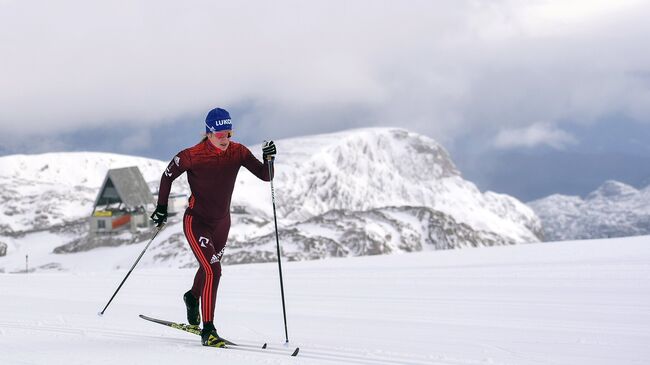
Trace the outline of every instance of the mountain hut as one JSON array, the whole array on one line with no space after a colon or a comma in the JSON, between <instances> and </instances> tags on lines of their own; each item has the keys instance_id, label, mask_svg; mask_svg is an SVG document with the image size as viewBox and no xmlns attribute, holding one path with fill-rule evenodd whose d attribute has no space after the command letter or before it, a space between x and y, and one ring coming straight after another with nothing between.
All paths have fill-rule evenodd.
<instances>
[{"instance_id":1,"label":"mountain hut","mask_svg":"<svg viewBox=\"0 0 650 365\"><path fill-rule=\"evenodd\" d=\"M150 226L149 212L153 211L154 198L138 167L134 166L124 168L112 169L108 171L104 181L95 201L92 214L90 218L90 234L116 233L127 229L134 232L139 228L145 228Z\"/></svg>"}]
</instances>

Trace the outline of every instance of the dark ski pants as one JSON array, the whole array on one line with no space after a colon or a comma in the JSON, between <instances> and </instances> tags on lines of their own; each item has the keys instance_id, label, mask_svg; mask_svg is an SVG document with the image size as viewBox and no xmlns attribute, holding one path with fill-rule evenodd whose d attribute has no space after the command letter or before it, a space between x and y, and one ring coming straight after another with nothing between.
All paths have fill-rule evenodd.
<instances>
[{"instance_id":1,"label":"dark ski pants","mask_svg":"<svg viewBox=\"0 0 650 365\"><path fill-rule=\"evenodd\" d=\"M221 265L220 261L224 251L231 223L229 215L215 222L208 224L193 216L186 213L184 217L183 230L192 250L200 265L195 277L191 291L194 296L201 299L201 309L203 322L212 322L214 317L215 304L217 291L221 274Z\"/></svg>"}]
</instances>

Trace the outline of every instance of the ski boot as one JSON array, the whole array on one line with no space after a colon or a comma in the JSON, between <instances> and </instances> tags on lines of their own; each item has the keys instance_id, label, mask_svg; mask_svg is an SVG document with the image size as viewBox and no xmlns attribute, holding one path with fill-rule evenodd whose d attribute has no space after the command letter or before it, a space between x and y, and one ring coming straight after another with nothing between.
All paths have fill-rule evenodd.
<instances>
[{"instance_id":1,"label":"ski boot","mask_svg":"<svg viewBox=\"0 0 650 365\"><path fill-rule=\"evenodd\" d=\"M204 346L219 347L221 348L226 346L226 341L218 335L214 326L211 322L205 322L201 334L201 339L203 347Z\"/></svg>"},{"instance_id":2,"label":"ski boot","mask_svg":"<svg viewBox=\"0 0 650 365\"><path fill-rule=\"evenodd\" d=\"M199 301L191 292L190 290L183 295L183 300L186 306L187 312L187 317L189 325L193 327L197 330L199 330L199 325L201 321L199 310Z\"/></svg>"}]
</instances>

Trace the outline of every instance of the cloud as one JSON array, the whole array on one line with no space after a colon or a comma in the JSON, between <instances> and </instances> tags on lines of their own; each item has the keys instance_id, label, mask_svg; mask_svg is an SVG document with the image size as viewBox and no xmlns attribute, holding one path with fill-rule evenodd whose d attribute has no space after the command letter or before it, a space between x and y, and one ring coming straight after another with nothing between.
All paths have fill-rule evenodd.
<instances>
[{"instance_id":1,"label":"cloud","mask_svg":"<svg viewBox=\"0 0 650 365\"><path fill-rule=\"evenodd\" d=\"M568 145L577 143L576 138L570 134L548 123L536 123L528 127L519 129L503 130L499 132L494 141L494 146L500 149L525 148L531 148L541 146L548 146L559 150L563 149Z\"/></svg>"},{"instance_id":2,"label":"cloud","mask_svg":"<svg viewBox=\"0 0 650 365\"><path fill-rule=\"evenodd\" d=\"M545 120L559 125L566 120L589 123L615 111L640 120L650 120L650 89L641 77L649 71L650 51L646 46L650 26L643 15L650 13L650 3L635 1L590 1L568 0L523 2L511 0L477 2L472 0L446 1L418 0L404 2L372 0L340 1L249 1L227 2L199 0L180 3L167 0L113 1L4 1L0 1L0 43L4 49L0 62L0 143L46 134L50 136L107 125L160 125L191 116L186 127L200 129L202 116L216 105L238 110L239 126L255 126L255 133L280 137L372 125L401 125L439 139L452 138L479 129L525 129L531 120Z\"/></svg>"},{"instance_id":3,"label":"cloud","mask_svg":"<svg viewBox=\"0 0 650 365\"><path fill-rule=\"evenodd\" d=\"M151 148L153 141L150 130L144 129L135 130L135 131L127 136L121 140L119 148L120 151L124 151L131 154L143 151Z\"/></svg>"}]
</instances>

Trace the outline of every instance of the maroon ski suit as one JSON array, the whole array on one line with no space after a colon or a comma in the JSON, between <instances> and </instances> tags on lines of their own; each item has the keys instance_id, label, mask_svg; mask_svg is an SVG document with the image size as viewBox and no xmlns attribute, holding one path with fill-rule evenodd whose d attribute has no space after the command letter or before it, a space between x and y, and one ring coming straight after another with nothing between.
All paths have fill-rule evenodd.
<instances>
[{"instance_id":1,"label":"maroon ski suit","mask_svg":"<svg viewBox=\"0 0 650 365\"><path fill-rule=\"evenodd\" d=\"M230 226L230 201L239 169L242 165L261 180L270 181L268 161L261 162L255 158L248 148L241 144L231 141L227 149L223 151L214 146L209 140L205 140L192 147L179 152L172 160L162 176L159 191L158 204L166 205L173 180L186 171L191 191L188 207L184 215L183 224L184 232L192 250L200 265L194 279L192 294L197 298L201 298L201 310L204 322L213 322L216 294L221 274L221 258L224 252Z\"/></svg>"}]
</instances>

